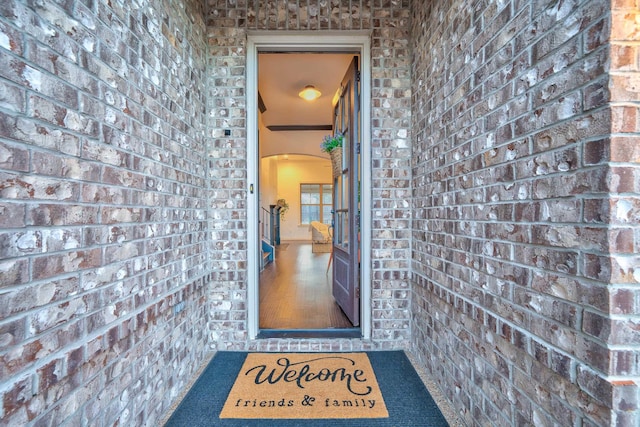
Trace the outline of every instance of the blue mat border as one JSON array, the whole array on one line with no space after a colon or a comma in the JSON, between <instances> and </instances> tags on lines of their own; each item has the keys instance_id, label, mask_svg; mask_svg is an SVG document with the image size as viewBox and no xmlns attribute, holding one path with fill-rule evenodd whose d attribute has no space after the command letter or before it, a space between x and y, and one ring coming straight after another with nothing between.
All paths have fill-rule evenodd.
<instances>
[{"instance_id":1,"label":"blue mat border","mask_svg":"<svg viewBox=\"0 0 640 427\"><path fill-rule=\"evenodd\" d=\"M220 419L219 415L222 408L248 353L247 352L219 351L215 355L166 423L164 427L262 427L266 426L343 427L445 427L449 425L403 351L374 351L366 352L373 368L389 413L389 418L359 419Z\"/></svg>"}]
</instances>

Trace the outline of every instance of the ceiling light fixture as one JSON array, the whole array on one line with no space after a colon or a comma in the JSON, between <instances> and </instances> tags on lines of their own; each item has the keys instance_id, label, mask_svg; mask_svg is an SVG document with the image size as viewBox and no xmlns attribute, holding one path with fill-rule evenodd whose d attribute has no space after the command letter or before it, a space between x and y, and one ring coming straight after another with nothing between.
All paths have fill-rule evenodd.
<instances>
[{"instance_id":1,"label":"ceiling light fixture","mask_svg":"<svg viewBox=\"0 0 640 427\"><path fill-rule=\"evenodd\" d=\"M321 96L321 92L312 85L307 85L299 94L300 97L308 101L312 101L320 97Z\"/></svg>"}]
</instances>

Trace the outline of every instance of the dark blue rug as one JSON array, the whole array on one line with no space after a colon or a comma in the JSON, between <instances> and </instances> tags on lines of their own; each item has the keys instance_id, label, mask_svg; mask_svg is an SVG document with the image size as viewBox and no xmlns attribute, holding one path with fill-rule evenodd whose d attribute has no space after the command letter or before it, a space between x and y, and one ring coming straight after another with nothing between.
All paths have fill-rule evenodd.
<instances>
[{"instance_id":1,"label":"dark blue rug","mask_svg":"<svg viewBox=\"0 0 640 427\"><path fill-rule=\"evenodd\" d=\"M386 426L403 427L444 427L448 424L404 352L400 351L367 352L389 413L389 418L341 419L220 419L219 415L222 408L247 355L245 352L218 352L214 357L166 423L164 427L198 427L202 426L257 427L271 426L338 427L344 426L353 427L359 426L366 427Z\"/></svg>"}]
</instances>

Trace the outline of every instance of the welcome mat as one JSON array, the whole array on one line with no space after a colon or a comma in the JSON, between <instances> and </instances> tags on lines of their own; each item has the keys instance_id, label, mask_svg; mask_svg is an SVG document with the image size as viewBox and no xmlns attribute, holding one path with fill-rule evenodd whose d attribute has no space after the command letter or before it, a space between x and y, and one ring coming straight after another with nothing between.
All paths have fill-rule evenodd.
<instances>
[{"instance_id":1,"label":"welcome mat","mask_svg":"<svg viewBox=\"0 0 640 427\"><path fill-rule=\"evenodd\" d=\"M220 418L264 418L268 419L313 418L387 418L388 413L372 367L366 353L252 353L247 356L221 412Z\"/></svg>"},{"instance_id":2,"label":"welcome mat","mask_svg":"<svg viewBox=\"0 0 640 427\"><path fill-rule=\"evenodd\" d=\"M315 427L410 427L445 427L449 425L403 351L375 351L363 353L285 353L273 354L276 359L284 357L290 361L282 360L275 370L259 367L244 376L245 367L256 367L246 363L254 353L238 352L218 352L193 385L166 423L164 427L203 427L207 426L234 427L294 426ZM373 371L381 397L364 397L364 404L357 398L335 398L341 388L346 389L346 381L337 381L338 378L345 380L349 378L346 374L351 373L351 390L361 393L367 390L364 384L371 387L369 376L363 381L366 374L356 360L350 371L339 371L336 375L336 382L332 381L334 371L329 375L330 366L322 374L312 362L306 370L304 363L295 366L296 373L281 374L283 369L292 372L299 356L309 360L327 356L349 358L355 355L365 355ZM259 396L246 398L243 389L236 389L237 378L243 376L255 382L256 378L263 380L263 384L283 382L298 388L298 378L304 387L298 398L288 398L283 401L281 396L264 394ZM225 404L260 408L261 410L289 405L289 400L298 413L295 418L275 418L265 412L258 418L252 418L247 415L243 418L224 418L223 411ZM361 406L379 408L384 404L388 415L376 418L345 418L344 413L358 408L355 403ZM310 418L302 413L303 401L306 407L329 411L342 406L343 418ZM314 382L323 383L330 392L330 396L320 397L311 386ZM353 374L356 369L361 369L364 373ZM301 369L305 369L306 375L300 376ZM369 399L376 400L375 404L367 403ZM232 393L240 392L234 399ZM326 398L330 399L328 407ZM316 375L308 375L313 371Z\"/></svg>"}]
</instances>

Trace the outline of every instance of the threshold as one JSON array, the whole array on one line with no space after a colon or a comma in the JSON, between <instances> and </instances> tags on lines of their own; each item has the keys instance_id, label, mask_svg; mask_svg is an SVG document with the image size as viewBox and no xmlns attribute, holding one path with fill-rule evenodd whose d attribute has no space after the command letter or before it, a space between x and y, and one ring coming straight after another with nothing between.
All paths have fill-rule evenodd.
<instances>
[{"instance_id":1,"label":"threshold","mask_svg":"<svg viewBox=\"0 0 640 427\"><path fill-rule=\"evenodd\" d=\"M362 338L361 328L337 328L335 329L261 329L257 336L257 339L284 338Z\"/></svg>"}]
</instances>

